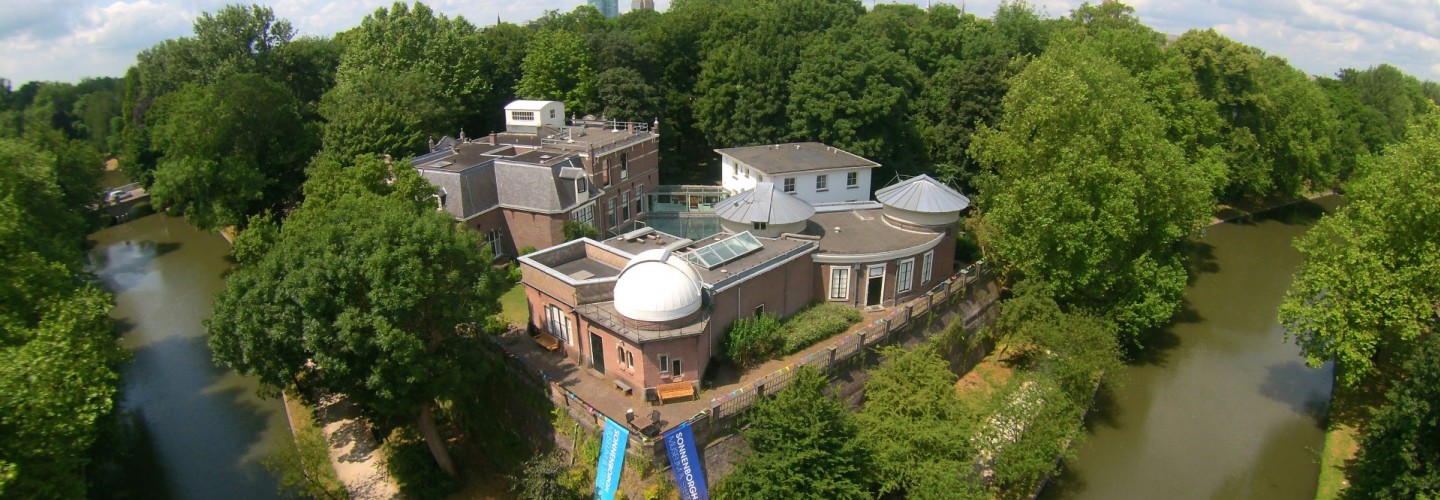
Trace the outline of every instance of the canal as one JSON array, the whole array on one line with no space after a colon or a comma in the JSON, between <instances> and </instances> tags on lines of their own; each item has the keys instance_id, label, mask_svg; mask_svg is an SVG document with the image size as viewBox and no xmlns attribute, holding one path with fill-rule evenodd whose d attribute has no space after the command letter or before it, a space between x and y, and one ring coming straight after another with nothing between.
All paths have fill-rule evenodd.
<instances>
[{"instance_id":1,"label":"canal","mask_svg":"<svg viewBox=\"0 0 1440 500\"><path fill-rule=\"evenodd\" d=\"M150 215L91 234L95 246L90 254L92 269L115 294L116 304L112 316L120 326L122 345L134 355L123 371L123 409L132 413L141 438L135 458L121 466L127 488L139 497L189 499L276 498L276 481L258 460L290 436L281 402L256 397L257 381L214 366L201 321L209 316L213 297L223 286L223 275L230 267L226 240L199 230L180 219L163 215Z\"/></svg>"},{"instance_id":2,"label":"canal","mask_svg":"<svg viewBox=\"0 0 1440 500\"><path fill-rule=\"evenodd\" d=\"M1183 308L1170 326L1150 338L1151 351L1125 369L1118 391L1102 394L1087 424L1089 435L1042 497L1112 499L1149 498L1229 498L1310 499L1315 495L1318 454L1323 447L1323 422L1331 391L1331 367L1306 368L1294 344L1285 342L1283 328L1276 322L1277 311L1301 257L1291 243L1339 200L1333 197L1275 210L1244 223L1226 223L1211 227L1191 252L1192 280L1186 291Z\"/></svg>"}]
</instances>

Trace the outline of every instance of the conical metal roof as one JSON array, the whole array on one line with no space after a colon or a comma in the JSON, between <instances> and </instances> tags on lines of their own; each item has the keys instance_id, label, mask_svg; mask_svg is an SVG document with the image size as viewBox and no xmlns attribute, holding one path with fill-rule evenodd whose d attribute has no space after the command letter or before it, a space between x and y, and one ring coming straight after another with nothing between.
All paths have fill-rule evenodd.
<instances>
[{"instance_id":1,"label":"conical metal roof","mask_svg":"<svg viewBox=\"0 0 1440 500\"><path fill-rule=\"evenodd\" d=\"M969 206L970 200L961 193L926 175L923 174L881 189L875 193L876 200L887 206L916 212L935 213L960 212Z\"/></svg>"},{"instance_id":2,"label":"conical metal roof","mask_svg":"<svg viewBox=\"0 0 1440 500\"><path fill-rule=\"evenodd\" d=\"M757 182L756 187L721 201L714 206L716 215L728 221L743 223L764 222L768 224L787 224L807 220L815 213L815 209L805 201L776 189L772 182Z\"/></svg>"}]
</instances>

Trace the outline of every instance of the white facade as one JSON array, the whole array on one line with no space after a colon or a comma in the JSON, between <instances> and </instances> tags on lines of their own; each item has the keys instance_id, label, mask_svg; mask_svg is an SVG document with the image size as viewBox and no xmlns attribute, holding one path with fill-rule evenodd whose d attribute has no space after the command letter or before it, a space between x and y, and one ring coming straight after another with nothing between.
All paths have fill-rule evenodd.
<instances>
[{"instance_id":1,"label":"white facade","mask_svg":"<svg viewBox=\"0 0 1440 500\"><path fill-rule=\"evenodd\" d=\"M512 131L532 132L540 126L558 128L565 126L565 110L563 102L551 101L518 100L512 102L505 107L505 113L507 130Z\"/></svg>"},{"instance_id":2,"label":"white facade","mask_svg":"<svg viewBox=\"0 0 1440 500\"><path fill-rule=\"evenodd\" d=\"M873 166L797 172L777 175L766 174L728 156L722 155L722 187L734 194L754 188L757 182L773 182L778 188L812 204L864 201L869 200ZM793 184L794 191L786 189ZM826 178L821 184L820 177Z\"/></svg>"}]
</instances>

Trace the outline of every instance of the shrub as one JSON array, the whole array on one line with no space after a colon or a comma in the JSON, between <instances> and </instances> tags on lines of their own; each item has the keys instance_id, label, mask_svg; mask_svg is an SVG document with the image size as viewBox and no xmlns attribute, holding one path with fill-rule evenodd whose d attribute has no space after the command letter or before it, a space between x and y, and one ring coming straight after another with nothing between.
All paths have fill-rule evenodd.
<instances>
[{"instance_id":1,"label":"shrub","mask_svg":"<svg viewBox=\"0 0 1440 500\"><path fill-rule=\"evenodd\" d=\"M763 314L753 317L740 319L733 323L727 333L725 341L725 354L733 361L742 367L749 367L762 362L777 353L784 343L780 333L781 324L776 317L768 314Z\"/></svg>"},{"instance_id":2,"label":"shrub","mask_svg":"<svg viewBox=\"0 0 1440 500\"><path fill-rule=\"evenodd\" d=\"M592 226L573 220L568 220L564 222L563 229L564 236L566 241L570 241L582 238L586 238L597 239L599 235L598 231Z\"/></svg>"},{"instance_id":3,"label":"shrub","mask_svg":"<svg viewBox=\"0 0 1440 500\"><path fill-rule=\"evenodd\" d=\"M858 309L845 305L828 303L812 306L800 312L785 322L781 335L783 339L782 354L795 353L845 330L851 325L862 320L862 314Z\"/></svg>"}]
</instances>

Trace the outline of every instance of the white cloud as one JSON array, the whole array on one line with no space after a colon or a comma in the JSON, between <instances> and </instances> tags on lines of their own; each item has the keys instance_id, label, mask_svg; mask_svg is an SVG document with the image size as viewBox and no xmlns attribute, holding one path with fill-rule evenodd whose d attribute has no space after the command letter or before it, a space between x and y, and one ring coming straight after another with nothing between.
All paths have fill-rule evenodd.
<instances>
[{"instance_id":1,"label":"white cloud","mask_svg":"<svg viewBox=\"0 0 1440 500\"><path fill-rule=\"evenodd\" d=\"M1366 68L1387 61L1420 78L1440 81L1440 16L1440 4L1433 0L1388 0L1384 2L1357 0L1130 0L1142 22L1172 35L1212 27L1228 36L1285 58L1307 73L1329 75L1344 67ZM0 75L19 83L31 80L75 81L84 76L119 76L129 67L140 50L166 39L190 34L191 21L202 12L213 11L234 0L17 0L6 6L0 21ZM277 16L291 20L301 35L328 36L357 25L364 16L392 3L388 0L270 0ZM436 0L426 3L439 13L464 17L478 26L492 25L497 18L518 23L535 18L551 8L567 12L585 1L581 0ZM1083 0L1032 1L1049 16L1064 16ZM967 11L984 16L993 13L1000 0L964 1ZM668 9L669 0L658 0L657 9ZM619 0L622 12L629 9L629 0Z\"/></svg>"}]
</instances>

